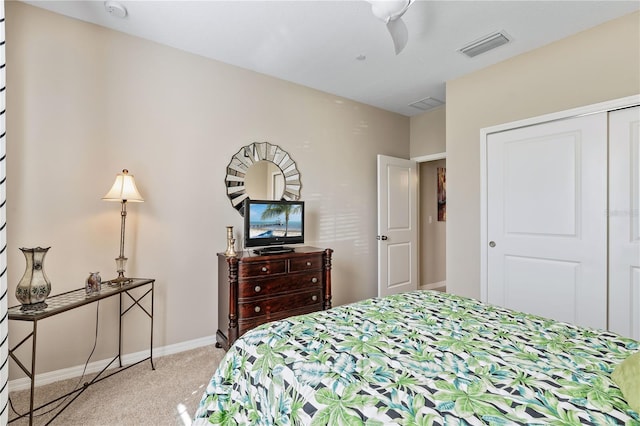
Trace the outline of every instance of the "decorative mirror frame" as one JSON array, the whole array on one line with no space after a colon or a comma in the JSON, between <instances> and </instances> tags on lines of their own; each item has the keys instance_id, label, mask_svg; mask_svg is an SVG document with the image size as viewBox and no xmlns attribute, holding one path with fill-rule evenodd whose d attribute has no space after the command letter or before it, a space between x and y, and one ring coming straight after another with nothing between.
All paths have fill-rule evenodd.
<instances>
[{"instance_id":1,"label":"decorative mirror frame","mask_svg":"<svg viewBox=\"0 0 640 426\"><path fill-rule=\"evenodd\" d=\"M295 162L288 153L279 147L268 142L255 142L241 148L232 158L226 169L225 183L227 195L233 207L244 217L244 200L249 197L246 192L245 183L246 173L253 164L263 160L270 161L278 167L284 176L284 190L281 199L289 201L294 201L300 199L301 182L300 173L298 170Z\"/></svg>"}]
</instances>

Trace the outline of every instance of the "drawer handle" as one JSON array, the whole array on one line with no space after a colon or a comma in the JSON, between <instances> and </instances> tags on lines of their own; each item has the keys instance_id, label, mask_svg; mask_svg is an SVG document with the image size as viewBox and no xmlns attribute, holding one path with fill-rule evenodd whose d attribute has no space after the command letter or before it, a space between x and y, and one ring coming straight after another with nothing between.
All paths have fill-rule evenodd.
<instances>
[{"instance_id":1,"label":"drawer handle","mask_svg":"<svg viewBox=\"0 0 640 426\"><path fill-rule=\"evenodd\" d=\"M257 293L261 291L261 287L259 286L255 286L254 291L255 289L256 294Z\"/></svg>"},{"instance_id":2,"label":"drawer handle","mask_svg":"<svg viewBox=\"0 0 640 426\"><path fill-rule=\"evenodd\" d=\"M313 295L312 297L312 301L317 301L318 297L317 299L317 295Z\"/></svg>"},{"instance_id":3,"label":"drawer handle","mask_svg":"<svg viewBox=\"0 0 640 426\"><path fill-rule=\"evenodd\" d=\"M310 266L313 264L309 261L307 261L306 264L306 266Z\"/></svg>"},{"instance_id":4,"label":"drawer handle","mask_svg":"<svg viewBox=\"0 0 640 426\"><path fill-rule=\"evenodd\" d=\"M256 306L254 309L255 312L257 313L261 311L261 310L260 306Z\"/></svg>"},{"instance_id":5,"label":"drawer handle","mask_svg":"<svg viewBox=\"0 0 640 426\"><path fill-rule=\"evenodd\" d=\"M267 272L268 270L269 269L265 266L264 265L261 269L262 272Z\"/></svg>"},{"instance_id":6,"label":"drawer handle","mask_svg":"<svg viewBox=\"0 0 640 426\"><path fill-rule=\"evenodd\" d=\"M318 281L317 277L313 277L311 280L311 282L315 284L315 283L319 282Z\"/></svg>"}]
</instances>

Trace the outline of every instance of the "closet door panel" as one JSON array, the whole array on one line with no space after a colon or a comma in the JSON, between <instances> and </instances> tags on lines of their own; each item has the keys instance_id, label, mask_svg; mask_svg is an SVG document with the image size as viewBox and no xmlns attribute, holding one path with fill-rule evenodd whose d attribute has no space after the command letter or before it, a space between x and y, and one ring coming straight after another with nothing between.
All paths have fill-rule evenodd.
<instances>
[{"instance_id":1,"label":"closet door panel","mask_svg":"<svg viewBox=\"0 0 640 426\"><path fill-rule=\"evenodd\" d=\"M510 130L489 135L487 141L487 236L489 241L487 274L488 284L487 299L489 303L584 326L607 328L607 271L606 267L607 221L606 215L607 193L607 113L600 113Z\"/></svg>"},{"instance_id":2,"label":"closet door panel","mask_svg":"<svg viewBox=\"0 0 640 426\"><path fill-rule=\"evenodd\" d=\"M640 106L616 111L610 113L609 156L609 297L609 329L620 334L640 340L640 172Z\"/></svg>"}]
</instances>

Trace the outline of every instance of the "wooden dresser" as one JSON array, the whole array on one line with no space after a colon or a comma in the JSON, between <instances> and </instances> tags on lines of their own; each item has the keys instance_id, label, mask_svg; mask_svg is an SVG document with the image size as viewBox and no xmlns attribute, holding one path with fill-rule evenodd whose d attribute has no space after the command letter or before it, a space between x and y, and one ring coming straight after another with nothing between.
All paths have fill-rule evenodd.
<instances>
[{"instance_id":1,"label":"wooden dresser","mask_svg":"<svg viewBox=\"0 0 640 426\"><path fill-rule=\"evenodd\" d=\"M218 330L216 336L217 346L227 349L245 332L261 324L271 321L331 308L331 258L333 250L310 247L301 247L290 253L266 255L256 255L247 250L235 257L228 258L222 253L218 253Z\"/></svg>"}]
</instances>

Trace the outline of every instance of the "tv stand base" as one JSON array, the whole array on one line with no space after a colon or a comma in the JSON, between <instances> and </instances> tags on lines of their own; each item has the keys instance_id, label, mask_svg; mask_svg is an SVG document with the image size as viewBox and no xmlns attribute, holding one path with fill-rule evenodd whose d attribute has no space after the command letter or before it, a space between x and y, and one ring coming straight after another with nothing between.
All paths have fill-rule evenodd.
<instances>
[{"instance_id":1,"label":"tv stand base","mask_svg":"<svg viewBox=\"0 0 640 426\"><path fill-rule=\"evenodd\" d=\"M271 247L261 248L253 250L254 253L261 256L278 254L291 253L295 251L294 248L289 247L277 246L273 246L275 247Z\"/></svg>"}]
</instances>

